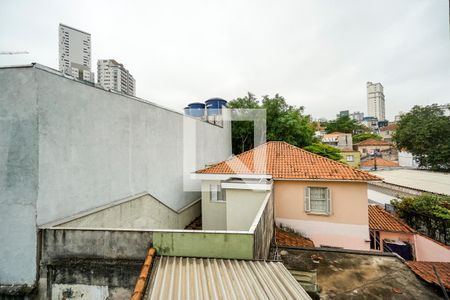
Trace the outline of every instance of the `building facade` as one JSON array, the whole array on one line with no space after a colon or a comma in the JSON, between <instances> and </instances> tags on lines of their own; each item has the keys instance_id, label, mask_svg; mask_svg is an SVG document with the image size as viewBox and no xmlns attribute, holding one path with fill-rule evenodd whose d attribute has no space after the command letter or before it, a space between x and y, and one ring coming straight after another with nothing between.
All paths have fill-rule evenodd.
<instances>
[{"instance_id":1,"label":"building facade","mask_svg":"<svg viewBox=\"0 0 450 300\"><path fill-rule=\"evenodd\" d=\"M59 24L59 70L80 80L94 82L94 74L91 70L91 36L90 34L63 24Z\"/></svg>"},{"instance_id":2,"label":"building facade","mask_svg":"<svg viewBox=\"0 0 450 300\"><path fill-rule=\"evenodd\" d=\"M239 179L246 183L247 191L241 190L237 198L241 205L235 207L234 213L244 220L246 215L245 211L251 206L256 207L262 197L263 188L259 188L260 184L270 179L274 182L272 186L276 224L281 227L287 227L312 240L315 246L325 246L361 250L370 250L370 243L367 206L368 202L368 182L377 181L382 179L371 174L309 152L284 142L271 141L261 145L249 151L242 153L228 160L196 172L196 176L202 180L202 206L207 208L202 210L203 225L210 230L217 230L216 224L229 227L242 221L228 221L228 208L230 180L235 181Z\"/></svg>"},{"instance_id":3,"label":"building facade","mask_svg":"<svg viewBox=\"0 0 450 300\"><path fill-rule=\"evenodd\" d=\"M36 64L28 66L0 68L0 106L5 108L5 114L0 121L0 165L5 167L0 173L0 273L0 286L14 286L31 288L36 285L39 268L38 255L39 241L37 231L45 224L71 216L146 192L172 210L177 212L200 199L200 182L190 182L190 172L207 165L231 156L231 127L227 122L221 127L191 118L143 100L105 91L84 82L70 79L55 70Z\"/></svg>"},{"instance_id":4,"label":"building facade","mask_svg":"<svg viewBox=\"0 0 450 300\"><path fill-rule=\"evenodd\" d=\"M112 59L104 59L102 60L98 60L97 64L98 72L98 84L104 88L108 90L112 90L124 93L129 95L136 96L136 84L135 80L128 70L121 64L116 61Z\"/></svg>"},{"instance_id":5,"label":"building facade","mask_svg":"<svg viewBox=\"0 0 450 300\"><path fill-rule=\"evenodd\" d=\"M369 117L376 117L380 121L385 120L385 104L384 89L381 83L377 83L367 82L367 109Z\"/></svg>"}]
</instances>

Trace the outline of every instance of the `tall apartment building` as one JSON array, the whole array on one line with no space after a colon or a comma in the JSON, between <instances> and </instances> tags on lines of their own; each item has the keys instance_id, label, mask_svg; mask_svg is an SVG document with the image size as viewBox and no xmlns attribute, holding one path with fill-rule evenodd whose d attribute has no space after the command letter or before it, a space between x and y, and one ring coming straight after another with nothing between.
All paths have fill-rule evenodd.
<instances>
[{"instance_id":1,"label":"tall apartment building","mask_svg":"<svg viewBox=\"0 0 450 300\"><path fill-rule=\"evenodd\" d=\"M98 72L98 84L99 84L106 89L110 90L114 90L126 94L135 96L136 92L136 83L134 78L124 66L116 61L112 59L105 59L103 60L98 60L97 64Z\"/></svg>"},{"instance_id":2,"label":"tall apartment building","mask_svg":"<svg viewBox=\"0 0 450 300\"><path fill-rule=\"evenodd\" d=\"M385 120L385 104L384 89L381 83L377 83L367 82L367 101L368 113L368 117L376 117L380 121Z\"/></svg>"},{"instance_id":3,"label":"tall apartment building","mask_svg":"<svg viewBox=\"0 0 450 300\"><path fill-rule=\"evenodd\" d=\"M63 24L59 24L59 67L60 71L73 76L78 79L87 81L94 82L94 74L91 70L91 36L90 34Z\"/></svg>"}]
</instances>

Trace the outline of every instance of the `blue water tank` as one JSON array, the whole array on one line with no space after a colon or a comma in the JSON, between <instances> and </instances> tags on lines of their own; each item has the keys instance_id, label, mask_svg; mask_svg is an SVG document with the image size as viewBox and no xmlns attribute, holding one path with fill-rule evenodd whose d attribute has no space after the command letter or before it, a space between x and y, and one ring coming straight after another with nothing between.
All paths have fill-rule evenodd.
<instances>
[{"instance_id":1,"label":"blue water tank","mask_svg":"<svg viewBox=\"0 0 450 300\"><path fill-rule=\"evenodd\" d=\"M203 103L198 102L194 102L194 103L187 104L189 105L185 108L185 113L193 117L202 117L204 116L205 104Z\"/></svg>"},{"instance_id":2,"label":"blue water tank","mask_svg":"<svg viewBox=\"0 0 450 300\"><path fill-rule=\"evenodd\" d=\"M223 99L219 98L212 98L206 101L205 102L207 111L207 115L209 116L214 115L220 115L222 107L226 107L227 101Z\"/></svg>"}]
</instances>

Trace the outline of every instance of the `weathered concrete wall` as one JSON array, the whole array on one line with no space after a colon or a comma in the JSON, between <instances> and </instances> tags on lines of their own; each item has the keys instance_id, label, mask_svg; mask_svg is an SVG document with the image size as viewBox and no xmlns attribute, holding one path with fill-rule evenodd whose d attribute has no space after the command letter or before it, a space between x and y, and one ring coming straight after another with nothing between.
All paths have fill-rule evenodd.
<instances>
[{"instance_id":1,"label":"weathered concrete wall","mask_svg":"<svg viewBox=\"0 0 450 300\"><path fill-rule=\"evenodd\" d=\"M37 232L35 219L36 213L36 201L38 189L38 133L37 126L38 122L37 113L37 84L35 80L33 69L26 68L16 70L0 69L0 286L18 283L32 285L36 278L36 266ZM10 75L14 72L14 76Z\"/></svg>"},{"instance_id":2,"label":"weathered concrete wall","mask_svg":"<svg viewBox=\"0 0 450 300\"><path fill-rule=\"evenodd\" d=\"M222 128L186 117L181 114L139 99L116 94L60 76L53 71L41 66L21 68L0 68L0 254L0 284L33 284L36 278L37 234L36 226L110 203L110 202L147 191L176 211L200 197L200 192L183 192L183 177L190 172L226 158L231 154L231 134L229 123ZM183 153L183 140L190 139L184 131L184 123L190 124L191 133L197 137L195 162L187 165ZM199 182L193 186L201 187Z\"/></svg>"},{"instance_id":3,"label":"weathered concrete wall","mask_svg":"<svg viewBox=\"0 0 450 300\"><path fill-rule=\"evenodd\" d=\"M70 221L58 225L58 227L95 228L118 228L141 229L183 229L193 220L201 214L201 201L198 201L179 212L174 211L150 195L146 194L127 201L121 202L116 205L112 206L90 213L85 214Z\"/></svg>"},{"instance_id":4,"label":"weathered concrete wall","mask_svg":"<svg viewBox=\"0 0 450 300\"><path fill-rule=\"evenodd\" d=\"M143 260L150 245L151 245L153 233L150 231L136 231L104 230L68 229L44 229L42 232L42 262L44 263L58 259L66 258L105 259L132 259Z\"/></svg>"},{"instance_id":5,"label":"weathered concrete wall","mask_svg":"<svg viewBox=\"0 0 450 300\"><path fill-rule=\"evenodd\" d=\"M220 184L220 181L204 180L202 183L202 191L201 195L202 207L202 230L226 230L227 226L226 206L226 202L210 202L210 185Z\"/></svg>"},{"instance_id":6,"label":"weathered concrete wall","mask_svg":"<svg viewBox=\"0 0 450 300\"><path fill-rule=\"evenodd\" d=\"M269 192L265 191L261 191L230 189L226 189L226 218L227 230L237 230L248 231L254 221L256 216Z\"/></svg>"},{"instance_id":7,"label":"weathered concrete wall","mask_svg":"<svg viewBox=\"0 0 450 300\"><path fill-rule=\"evenodd\" d=\"M267 259L270 251L270 247L271 243L274 233L274 224L275 226L274 217L274 208L273 193L270 193L268 200L263 209L256 227L254 230L254 259Z\"/></svg>"},{"instance_id":8,"label":"weathered concrete wall","mask_svg":"<svg viewBox=\"0 0 450 300\"><path fill-rule=\"evenodd\" d=\"M106 288L110 299L123 299L130 298L132 291L148 249L151 244L153 233L149 231L90 230L61 228L59 229L42 229L42 254L39 285L39 299L51 298L55 295L48 295L53 291L57 293L66 290L65 286L69 285L75 293L86 288L78 285L84 285L91 286L96 292Z\"/></svg>"}]
</instances>

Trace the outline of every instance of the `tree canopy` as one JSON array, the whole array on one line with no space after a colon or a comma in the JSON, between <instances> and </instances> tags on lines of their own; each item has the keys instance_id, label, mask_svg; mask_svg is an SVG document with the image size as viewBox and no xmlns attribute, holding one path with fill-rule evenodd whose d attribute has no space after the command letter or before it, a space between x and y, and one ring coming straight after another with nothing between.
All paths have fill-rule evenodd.
<instances>
[{"instance_id":1,"label":"tree canopy","mask_svg":"<svg viewBox=\"0 0 450 300\"><path fill-rule=\"evenodd\" d=\"M418 230L424 228L426 234L436 239L448 244L450 243L450 197L431 194L423 194L416 197L405 197L400 200L392 200L391 202L396 212L400 218L404 219L407 224Z\"/></svg>"},{"instance_id":2,"label":"tree canopy","mask_svg":"<svg viewBox=\"0 0 450 300\"><path fill-rule=\"evenodd\" d=\"M341 151L338 149L329 145L324 144L320 143L312 143L314 144L304 147L304 149L310 152L326 157L336 161L340 161L342 158Z\"/></svg>"},{"instance_id":3,"label":"tree canopy","mask_svg":"<svg viewBox=\"0 0 450 300\"><path fill-rule=\"evenodd\" d=\"M326 124L326 129L325 129L327 133L337 132L348 133L352 133L354 134L362 132L365 130L364 126L358 123L356 120L352 119L348 116L341 116L343 117L339 117L335 120L329 121Z\"/></svg>"},{"instance_id":4,"label":"tree canopy","mask_svg":"<svg viewBox=\"0 0 450 300\"><path fill-rule=\"evenodd\" d=\"M228 108L235 108L244 109L240 114L246 114L245 109L266 109L266 137L268 141L283 141L299 147L303 147L311 144L314 139L314 127L311 122L309 116L303 114L304 108L294 106L287 104L284 98L278 94L273 97L263 96L262 101L258 101L253 94L249 93L244 98L238 98L233 100L228 103ZM232 130L233 153L238 154L254 147L254 126L253 121L232 121Z\"/></svg>"},{"instance_id":5,"label":"tree canopy","mask_svg":"<svg viewBox=\"0 0 450 300\"><path fill-rule=\"evenodd\" d=\"M450 116L445 114L445 110L450 109L450 105L440 106L433 104L428 106L414 106L411 111L401 117L398 123L398 127L393 137L394 141L397 145L398 149L403 149L413 154L418 159L419 165L433 170L450 171Z\"/></svg>"},{"instance_id":6,"label":"tree canopy","mask_svg":"<svg viewBox=\"0 0 450 300\"><path fill-rule=\"evenodd\" d=\"M353 143L358 143L365 140L369 139L373 139L380 140L383 138L380 135L371 133L359 133L361 134L356 134L352 136Z\"/></svg>"}]
</instances>

